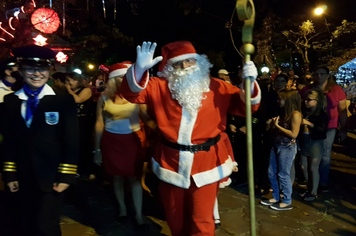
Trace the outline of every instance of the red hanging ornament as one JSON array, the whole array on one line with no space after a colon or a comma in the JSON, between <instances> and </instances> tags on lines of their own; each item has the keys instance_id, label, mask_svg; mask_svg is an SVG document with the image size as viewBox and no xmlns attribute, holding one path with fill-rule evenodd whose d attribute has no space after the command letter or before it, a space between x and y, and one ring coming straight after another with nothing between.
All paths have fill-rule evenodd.
<instances>
[{"instance_id":1,"label":"red hanging ornament","mask_svg":"<svg viewBox=\"0 0 356 236\"><path fill-rule=\"evenodd\" d=\"M51 33L55 32L58 28L60 24L60 20L57 13L54 10L45 8L39 8L32 14L31 18L31 22L37 30L38 30L44 33Z\"/></svg>"}]
</instances>

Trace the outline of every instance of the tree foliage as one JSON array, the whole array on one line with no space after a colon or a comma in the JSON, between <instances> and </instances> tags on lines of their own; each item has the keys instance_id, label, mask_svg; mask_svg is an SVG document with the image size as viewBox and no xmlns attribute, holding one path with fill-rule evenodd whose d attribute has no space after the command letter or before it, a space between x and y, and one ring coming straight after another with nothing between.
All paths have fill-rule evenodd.
<instances>
[{"instance_id":1,"label":"tree foliage","mask_svg":"<svg viewBox=\"0 0 356 236\"><path fill-rule=\"evenodd\" d=\"M299 26L299 30L297 31L288 30L282 31L282 34L287 38L289 42L293 44L299 54L301 54L303 59L304 64L310 64L309 56L308 55L309 51L312 46L312 41L321 33L316 33L314 25L311 21L308 20L304 22Z\"/></svg>"}]
</instances>

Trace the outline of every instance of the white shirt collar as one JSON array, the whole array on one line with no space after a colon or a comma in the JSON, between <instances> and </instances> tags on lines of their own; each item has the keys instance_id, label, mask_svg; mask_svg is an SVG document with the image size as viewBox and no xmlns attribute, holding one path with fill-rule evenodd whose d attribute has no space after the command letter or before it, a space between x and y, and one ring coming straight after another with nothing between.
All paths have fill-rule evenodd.
<instances>
[{"instance_id":1,"label":"white shirt collar","mask_svg":"<svg viewBox=\"0 0 356 236\"><path fill-rule=\"evenodd\" d=\"M0 88L5 90L6 91L11 91L11 88L7 87L3 82L4 81L0 80Z\"/></svg>"},{"instance_id":2,"label":"white shirt collar","mask_svg":"<svg viewBox=\"0 0 356 236\"><path fill-rule=\"evenodd\" d=\"M52 88L47 84L45 84L44 87L40 93L39 92L38 99L42 99L44 96L49 95L56 95ZM23 100L27 100L28 98L28 97L25 93L23 88L22 88L13 94L17 95L19 98L19 99Z\"/></svg>"}]
</instances>

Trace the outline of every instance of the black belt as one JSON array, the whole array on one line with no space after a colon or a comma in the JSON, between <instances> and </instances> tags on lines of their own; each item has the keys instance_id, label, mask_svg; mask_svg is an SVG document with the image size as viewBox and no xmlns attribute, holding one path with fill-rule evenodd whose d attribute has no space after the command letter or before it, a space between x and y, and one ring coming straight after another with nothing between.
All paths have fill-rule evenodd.
<instances>
[{"instance_id":1,"label":"black belt","mask_svg":"<svg viewBox=\"0 0 356 236\"><path fill-rule=\"evenodd\" d=\"M207 141L201 144L186 145L182 145L177 143L174 143L169 141L163 137L161 139L161 143L170 148L182 151L188 151L193 153L197 153L199 151L209 151L211 146L215 145L220 139L220 134L216 136L216 137L208 139Z\"/></svg>"}]
</instances>

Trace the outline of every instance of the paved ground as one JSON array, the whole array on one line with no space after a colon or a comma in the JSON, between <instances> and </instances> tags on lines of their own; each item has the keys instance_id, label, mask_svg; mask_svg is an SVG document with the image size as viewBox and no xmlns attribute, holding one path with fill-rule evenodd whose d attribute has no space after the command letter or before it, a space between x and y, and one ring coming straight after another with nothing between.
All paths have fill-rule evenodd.
<instances>
[{"instance_id":1,"label":"paved ground","mask_svg":"<svg viewBox=\"0 0 356 236\"><path fill-rule=\"evenodd\" d=\"M281 212L268 209L268 207L260 205L259 201L262 197L256 197L256 227L257 235L266 236L283 236L287 235L298 236L321 235L340 235L347 236L356 235L356 134L349 133L348 141L342 145L334 145L334 151L332 157L332 164L330 192L325 194L320 194L317 200L310 203L302 201L298 195L299 188L295 185L293 196L293 210ZM110 185L104 185L100 182L90 182L80 181L67 192L61 225L64 236L82 236L97 235L108 236L171 235L163 216L162 210L156 197L155 185L157 181L153 175L149 175L147 183L153 189L153 196L146 193L144 197L144 212L150 227L148 231L144 232L137 231L132 218L122 225L116 221L117 206ZM216 236L240 235L245 236L250 235L249 202L248 187L231 187L220 190L219 195L219 208L221 215L221 228L216 231ZM127 201L130 205L130 197L128 196ZM269 197L270 194L263 197Z\"/></svg>"}]
</instances>

